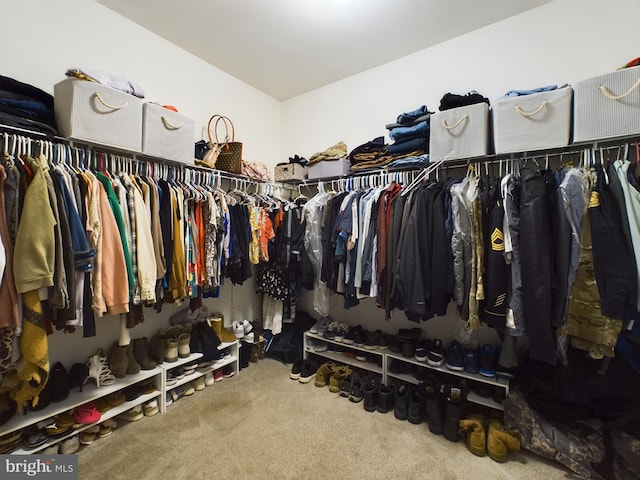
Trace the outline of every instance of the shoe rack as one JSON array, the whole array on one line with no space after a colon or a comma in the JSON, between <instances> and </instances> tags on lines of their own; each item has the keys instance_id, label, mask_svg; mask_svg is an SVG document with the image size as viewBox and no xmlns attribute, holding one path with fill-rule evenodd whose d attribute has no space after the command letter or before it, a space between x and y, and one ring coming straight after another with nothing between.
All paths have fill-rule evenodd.
<instances>
[{"instance_id":1,"label":"shoe rack","mask_svg":"<svg viewBox=\"0 0 640 480\"><path fill-rule=\"evenodd\" d=\"M239 341L236 340L232 342L222 342L217 349L221 351L229 348L230 356L211 363L207 369L197 369L190 375L186 375L175 383L171 385L167 385L167 377L170 370L192 363L197 363L202 356L202 353L191 353L187 358L180 358L174 362L164 362L158 366L163 371L162 378L162 393L159 403L161 413L165 413L167 408L166 399L166 393L176 388L191 382L200 377L232 364L234 369L235 374L239 374Z\"/></svg>"},{"instance_id":2,"label":"shoe rack","mask_svg":"<svg viewBox=\"0 0 640 480\"><path fill-rule=\"evenodd\" d=\"M304 333L303 341L304 349L304 358L308 360L309 354L314 355L329 359L339 363L353 366L357 368L375 373L381 375L383 384L387 381L387 359L383 350L372 350L350 344L347 344L326 338L308 331ZM359 360L338 352L329 350L330 344L340 349L358 354L363 358L367 358L375 360L375 362ZM327 350L319 351L313 348L313 344L323 342L328 346Z\"/></svg>"},{"instance_id":3,"label":"shoe rack","mask_svg":"<svg viewBox=\"0 0 640 480\"><path fill-rule=\"evenodd\" d=\"M458 377L474 382L482 383L505 390L505 398L509 391L509 381L498 377L489 378L479 374L470 373L463 371L455 371L448 368L444 365L436 366L410 358L406 357L401 354L394 353L387 349L368 349L326 338L320 335L306 331L303 338L304 352L304 358L308 359L310 354L379 374L382 378L381 382L386 384L389 377L408 383L416 384L421 383L412 375L388 371L392 361L403 362L415 366L423 367L444 375ZM377 358L380 365L366 361L359 361L344 354L329 350L317 351L312 346L316 343L322 342L328 346L333 345L346 351L360 352L369 357ZM503 406L489 397L483 397L470 390L467 396L468 401L498 410L504 410Z\"/></svg>"},{"instance_id":4,"label":"shoe rack","mask_svg":"<svg viewBox=\"0 0 640 480\"><path fill-rule=\"evenodd\" d=\"M389 367L392 362L403 362L416 366L423 367L443 375L452 376L465 379L469 381L487 384L493 387L501 388L505 390L505 399L508 394L510 385L508 380L497 377L487 377L480 374L469 373L463 370L459 371L449 369L443 364L439 366L435 366L428 363L419 361L414 358L409 358L397 353L389 352L384 355L388 358L386 363ZM494 401L492 398L481 396L470 390L467 395L467 400L471 402L489 407L498 410L504 410L503 405ZM412 375L400 373L396 373L388 371L386 376L408 383L418 384L421 382Z\"/></svg>"},{"instance_id":5,"label":"shoe rack","mask_svg":"<svg viewBox=\"0 0 640 480\"><path fill-rule=\"evenodd\" d=\"M162 388L164 374L162 368L156 367L150 370L142 370L137 374L127 376L123 378L116 378L114 384L97 387L90 379L84 386L81 393L75 389L71 391L66 399L60 402L53 402L43 409L38 411L30 411L23 415L16 415L0 427L0 436L37 424L46 425L55 416L71 410L76 407L109 395L149 379L153 379L156 389L153 393L143 394L131 401L126 401L116 407L111 408L102 415L98 423L103 422L120 414L134 407L155 399L160 403L164 395ZM75 435L95 425L94 423L70 429L60 436L50 438L43 444L35 448L27 448L20 444L11 454L34 454Z\"/></svg>"}]
</instances>

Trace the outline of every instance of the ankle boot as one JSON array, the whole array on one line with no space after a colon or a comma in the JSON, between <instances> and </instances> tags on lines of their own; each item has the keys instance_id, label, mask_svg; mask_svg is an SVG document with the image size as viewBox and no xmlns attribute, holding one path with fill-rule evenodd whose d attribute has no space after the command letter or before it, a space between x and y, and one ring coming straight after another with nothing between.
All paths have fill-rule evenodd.
<instances>
[{"instance_id":1,"label":"ankle boot","mask_svg":"<svg viewBox=\"0 0 640 480\"><path fill-rule=\"evenodd\" d=\"M425 402L427 423L430 432L437 435L442 435L444 426L444 404L440 386L426 382L421 385L425 392L426 399Z\"/></svg>"},{"instance_id":2,"label":"ankle boot","mask_svg":"<svg viewBox=\"0 0 640 480\"><path fill-rule=\"evenodd\" d=\"M174 338L165 339L166 345L166 350L165 361L170 362L176 362L179 356L178 351L178 340Z\"/></svg>"},{"instance_id":3,"label":"ankle boot","mask_svg":"<svg viewBox=\"0 0 640 480\"><path fill-rule=\"evenodd\" d=\"M153 360L149 354L149 348L147 340L147 337L136 339L133 340L133 349L134 355L142 370L150 370L156 367L157 365L156 361Z\"/></svg>"},{"instance_id":4,"label":"ankle boot","mask_svg":"<svg viewBox=\"0 0 640 480\"><path fill-rule=\"evenodd\" d=\"M469 418L465 419L459 421L460 430L466 434L466 441L468 450L476 456L485 456L486 452L486 434L484 424L484 418L480 415L474 415Z\"/></svg>"},{"instance_id":5,"label":"ankle boot","mask_svg":"<svg viewBox=\"0 0 640 480\"><path fill-rule=\"evenodd\" d=\"M116 342L113 346L110 353L109 368L112 374L117 378L123 378L126 376L128 365L128 357L127 350L128 346L119 346Z\"/></svg>"},{"instance_id":6,"label":"ankle boot","mask_svg":"<svg viewBox=\"0 0 640 480\"><path fill-rule=\"evenodd\" d=\"M151 338L150 345L150 351L151 355L155 360L158 364L162 364L165 360L165 356L167 355L167 347L166 340L159 335L155 335Z\"/></svg>"},{"instance_id":7,"label":"ankle boot","mask_svg":"<svg viewBox=\"0 0 640 480\"><path fill-rule=\"evenodd\" d=\"M396 419L403 420L407 420L408 416L409 404L409 389L406 384L397 384L394 390L394 415Z\"/></svg>"},{"instance_id":8,"label":"ankle boot","mask_svg":"<svg viewBox=\"0 0 640 480\"><path fill-rule=\"evenodd\" d=\"M383 383L380 383L378 389L378 396L376 410L381 413L386 413L392 409L393 409L394 390Z\"/></svg>"},{"instance_id":9,"label":"ankle boot","mask_svg":"<svg viewBox=\"0 0 640 480\"><path fill-rule=\"evenodd\" d=\"M215 333L218 338L222 342L233 342L236 340L236 336L231 332L224 327L223 323L223 319L220 317L214 317L210 319Z\"/></svg>"},{"instance_id":10,"label":"ankle boot","mask_svg":"<svg viewBox=\"0 0 640 480\"><path fill-rule=\"evenodd\" d=\"M409 393L408 414L408 419L411 424L419 424L424 421L426 406L426 394L424 389L414 385L410 389Z\"/></svg>"},{"instance_id":11,"label":"ankle boot","mask_svg":"<svg viewBox=\"0 0 640 480\"><path fill-rule=\"evenodd\" d=\"M134 375L140 372L140 366L137 361L135 357L132 344L130 343L127 347L127 353L128 363L126 371L126 375Z\"/></svg>"},{"instance_id":12,"label":"ankle boot","mask_svg":"<svg viewBox=\"0 0 640 480\"><path fill-rule=\"evenodd\" d=\"M378 387L377 382L367 381L364 387L364 409L368 412L375 412L378 400Z\"/></svg>"},{"instance_id":13,"label":"ankle boot","mask_svg":"<svg viewBox=\"0 0 640 480\"><path fill-rule=\"evenodd\" d=\"M460 387L448 385L444 388L445 406L445 415L443 433L445 438L453 442L457 442L461 439L458 433L459 427L459 421L463 418L467 403L465 390Z\"/></svg>"},{"instance_id":14,"label":"ankle boot","mask_svg":"<svg viewBox=\"0 0 640 480\"><path fill-rule=\"evenodd\" d=\"M50 372L48 381L46 385L49 386L51 395L51 401L55 402L59 402L64 400L68 397L70 389L68 374L67 370L61 362L56 362Z\"/></svg>"},{"instance_id":15,"label":"ankle boot","mask_svg":"<svg viewBox=\"0 0 640 480\"><path fill-rule=\"evenodd\" d=\"M181 358L186 358L190 356L190 337L191 339L190 333L183 332L178 337L178 356Z\"/></svg>"},{"instance_id":16,"label":"ankle boot","mask_svg":"<svg viewBox=\"0 0 640 480\"><path fill-rule=\"evenodd\" d=\"M502 463L506 461L507 451L508 449L516 451L520 450L520 444L519 440L516 436L505 430L501 422L497 420L491 420L489 424L487 443L487 451L490 458L497 462Z\"/></svg>"}]
</instances>

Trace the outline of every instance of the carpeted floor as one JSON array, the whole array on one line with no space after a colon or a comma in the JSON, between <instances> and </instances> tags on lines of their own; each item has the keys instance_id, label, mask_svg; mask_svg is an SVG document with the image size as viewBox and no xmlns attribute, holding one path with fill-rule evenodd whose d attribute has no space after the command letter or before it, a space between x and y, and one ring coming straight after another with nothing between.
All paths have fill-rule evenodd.
<instances>
[{"instance_id":1,"label":"carpeted floor","mask_svg":"<svg viewBox=\"0 0 640 480\"><path fill-rule=\"evenodd\" d=\"M355 404L312 383L304 384L289 379L290 367L268 358L241 371L240 375L224 380L168 406L167 412L129 424L122 424L111 435L83 448L79 453L79 478L83 480L104 479L257 479L426 479L543 479L548 480L573 478L567 469L527 452L511 453L507 463L499 464L486 457L476 457L467 450L463 442L455 443L430 433L426 424L416 425L395 419L392 412L385 414L365 412L362 403Z\"/></svg>"}]
</instances>

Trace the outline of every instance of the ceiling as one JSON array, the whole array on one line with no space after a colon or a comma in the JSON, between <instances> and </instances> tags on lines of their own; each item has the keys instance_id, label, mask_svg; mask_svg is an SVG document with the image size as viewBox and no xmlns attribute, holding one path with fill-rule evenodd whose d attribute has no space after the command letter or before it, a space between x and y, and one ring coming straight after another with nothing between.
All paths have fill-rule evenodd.
<instances>
[{"instance_id":1,"label":"ceiling","mask_svg":"<svg viewBox=\"0 0 640 480\"><path fill-rule=\"evenodd\" d=\"M552 0L245 0L95 0L105 6L233 76L279 100L285 100L372 68L541 5Z\"/></svg>"}]
</instances>

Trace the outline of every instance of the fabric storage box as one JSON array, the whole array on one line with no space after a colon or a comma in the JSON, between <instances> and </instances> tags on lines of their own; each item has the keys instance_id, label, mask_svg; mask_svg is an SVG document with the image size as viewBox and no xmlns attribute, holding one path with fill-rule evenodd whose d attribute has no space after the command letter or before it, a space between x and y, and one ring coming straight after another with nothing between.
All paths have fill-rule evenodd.
<instances>
[{"instance_id":1,"label":"fabric storage box","mask_svg":"<svg viewBox=\"0 0 640 480\"><path fill-rule=\"evenodd\" d=\"M194 121L178 113L155 104L145 103L143 109L142 150L143 154L184 163L194 163Z\"/></svg>"},{"instance_id":2,"label":"fabric storage box","mask_svg":"<svg viewBox=\"0 0 640 480\"><path fill-rule=\"evenodd\" d=\"M456 159L487 155L489 151L489 106L483 102L476 104L455 108L432 114L430 121L430 157L435 162L453 150L453 152L447 159Z\"/></svg>"},{"instance_id":3,"label":"fabric storage box","mask_svg":"<svg viewBox=\"0 0 640 480\"><path fill-rule=\"evenodd\" d=\"M141 152L142 146L142 131L143 101L135 96L92 82L80 79L68 78L54 85L54 108L56 120L60 134L65 137L124 149L136 152Z\"/></svg>"},{"instance_id":4,"label":"fabric storage box","mask_svg":"<svg viewBox=\"0 0 640 480\"><path fill-rule=\"evenodd\" d=\"M573 90L569 85L558 89L532 94L501 99L493 103L492 110L494 141L495 152L499 154L565 146L569 144L571 131L572 98Z\"/></svg>"},{"instance_id":5,"label":"fabric storage box","mask_svg":"<svg viewBox=\"0 0 640 480\"><path fill-rule=\"evenodd\" d=\"M274 177L276 182L297 181L304 181L307 177L308 172L308 168L297 163L289 163L291 164L278 165L274 167Z\"/></svg>"},{"instance_id":6,"label":"fabric storage box","mask_svg":"<svg viewBox=\"0 0 640 480\"><path fill-rule=\"evenodd\" d=\"M310 179L345 176L349 174L351 165L348 158L341 158L337 160L324 160L309 166L308 177Z\"/></svg>"},{"instance_id":7,"label":"fabric storage box","mask_svg":"<svg viewBox=\"0 0 640 480\"><path fill-rule=\"evenodd\" d=\"M640 82L640 66L628 68L604 75L574 83L574 119L573 138L574 142L590 141L597 139L629 135L640 133Z\"/></svg>"}]
</instances>

